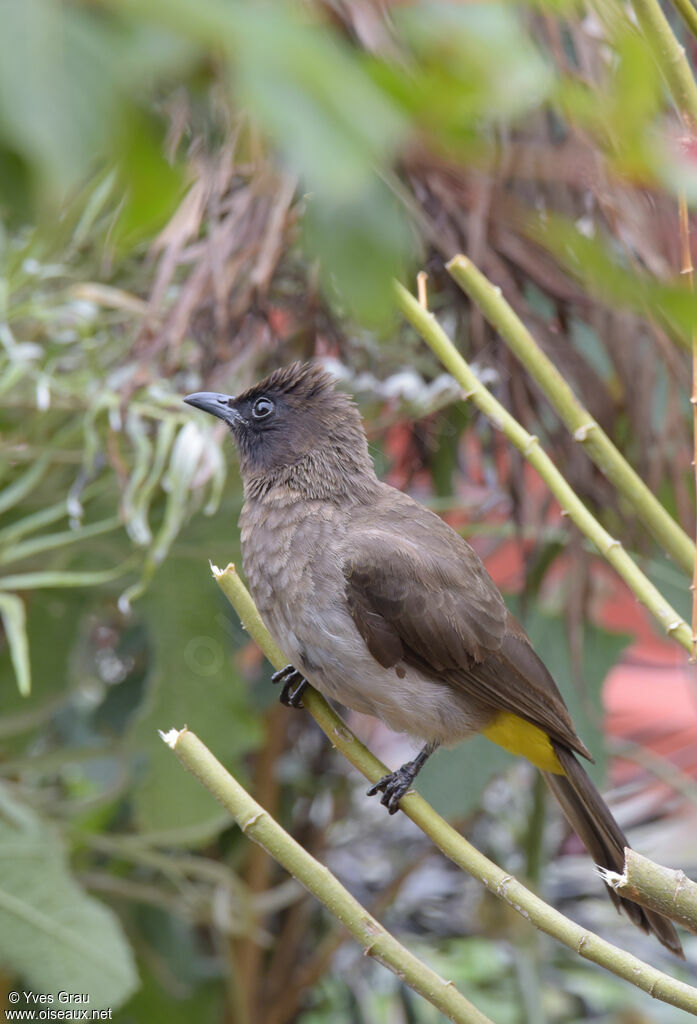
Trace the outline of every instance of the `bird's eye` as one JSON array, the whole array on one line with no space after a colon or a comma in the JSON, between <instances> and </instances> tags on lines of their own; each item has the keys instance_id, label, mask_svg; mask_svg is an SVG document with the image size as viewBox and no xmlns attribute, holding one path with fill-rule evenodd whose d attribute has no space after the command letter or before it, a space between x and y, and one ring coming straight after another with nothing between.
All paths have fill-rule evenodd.
<instances>
[{"instance_id":1,"label":"bird's eye","mask_svg":"<svg viewBox=\"0 0 697 1024\"><path fill-rule=\"evenodd\" d=\"M259 397L254 403L252 407L252 415L255 420L263 420L269 417L274 410L274 404L272 400L266 397Z\"/></svg>"}]
</instances>

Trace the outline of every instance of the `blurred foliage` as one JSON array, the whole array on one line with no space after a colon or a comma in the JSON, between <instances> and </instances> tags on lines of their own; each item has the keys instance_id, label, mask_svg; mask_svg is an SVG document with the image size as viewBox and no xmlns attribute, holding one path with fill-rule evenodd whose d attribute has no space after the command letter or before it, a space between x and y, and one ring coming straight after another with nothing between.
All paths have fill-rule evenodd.
<instances>
[{"instance_id":1,"label":"blurred foliage","mask_svg":"<svg viewBox=\"0 0 697 1024\"><path fill-rule=\"evenodd\" d=\"M379 472L448 516L519 594L520 613L603 769L599 687L627 641L596 622L606 577L512 452L458 397L458 390L415 337L394 321L388 282L428 267L430 303L500 399L545 444L577 492L678 601L688 585L661 557L489 328L442 272L442 260L464 249L493 279L614 441L686 528L692 528L688 341L697 307L680 278L676 190L697 197L696 150L685 139L642 39L624 7L570 2L372 4L369 0L250 4L218 0L2 0L0 46L0 703L0 855L0 967L5 987L91 992L92 1006L111 1005L122 1024L166 1018L256 1024L436 1021L396 980L365 960L322 913L229 826L227 817L164 749L156 730L189 724L295 836L498 1022L673 1021L677 1014L554 947L442 861L400 816L388 822L304 718L277 707L266 669L211 581L207 564L239 559L236 519L243 498L223 429L181 406L181 395L205 387L234 392L291 358L324 357L360 401ZM577 873L569 856L538 872L564 841L525 770L481 739L434 758L421 788L485 850L537 884L543 894L654 961L662 954L617 919L587 861ZM696 45L674 22L692 60Z\"/></svg>"}]
</instances>

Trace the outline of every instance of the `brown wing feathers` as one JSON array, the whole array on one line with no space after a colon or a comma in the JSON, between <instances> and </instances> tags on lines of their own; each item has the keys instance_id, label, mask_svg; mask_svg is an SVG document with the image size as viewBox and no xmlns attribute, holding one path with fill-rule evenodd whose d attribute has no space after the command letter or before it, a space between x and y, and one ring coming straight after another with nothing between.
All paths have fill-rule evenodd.
<instances>
[{"instance_id":1,"label":"brown wing feathers","mask_svg":"<svg viewBox=\"0 0 697 1024\"><path fill-rule=\"evenodd\" d=\"M534 652L521 626L507 610L497 589L473 550L440 520L420 509L449 534L435 538L432 522L421 553L410 543L403 543L391 533L373 530L351 536L351 552L345 567L348 607L370 652L385 669L401 660L471 696L475 701L496 711L507 710L533 723L586 758L591 756L574 729L568 711L550 674Z\"/></svg>"},{"instance_id":2,"label":"brown wing feathers","mask_svg":"<svg viewBox=\"0 0 697 1024\"><path fill-rule=\"evenodd\" d=\"M471 696L480 705L511 712L546 731L565 774L543 773L563 812L597 864L621 872L627 840L572 751L593 760L575 731L569 713L549 672L534 651L522 627L505 608L501 596L472 549L437 518L418 506L428 530L420 554L394 530L374 531L362 537L359 532L351 538L351 554L345 566L347 601L355 622L372 655L385 668L405 662ZM680 942L672 922L610 892L613 899L641 929L654 933L667 948L682 957ZM410 518L410 542L420 532Z\"/></svg>"}]
</instances>

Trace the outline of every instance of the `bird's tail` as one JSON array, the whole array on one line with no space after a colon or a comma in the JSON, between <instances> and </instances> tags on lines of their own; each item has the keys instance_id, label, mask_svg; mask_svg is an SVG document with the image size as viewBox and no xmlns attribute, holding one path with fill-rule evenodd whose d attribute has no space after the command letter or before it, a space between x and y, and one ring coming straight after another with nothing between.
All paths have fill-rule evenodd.
<instances>
[{"instance_id":1,"label":"bird's tail","mask_svg":"<svg viewBox=\"0 0 697 1024\"><path fill-rule=\"evenodd\" d=\"M596 864L621 874L624 870L624 849L629 843L597 790L582 766L569 749L552 741L554 749L564 771L563 775L543 772L544 777L570 824L583 842ZM682 947L674 926L668 919L635 903L620 897L609 885L607 890L616 906L623 909L633 923L645 931L655 935L663 945L678 956L684 958Z\"/></svg>"}]
</instances>

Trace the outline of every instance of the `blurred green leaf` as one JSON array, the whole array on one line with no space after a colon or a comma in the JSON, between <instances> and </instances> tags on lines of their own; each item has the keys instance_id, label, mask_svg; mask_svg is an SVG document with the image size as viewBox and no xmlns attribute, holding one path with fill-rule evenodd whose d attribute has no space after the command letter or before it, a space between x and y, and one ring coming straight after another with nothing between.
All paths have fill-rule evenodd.
<instances>
[{"instance_id":1,"label":"blurred green leaf","mask_svg":"<svg viewBox=\"0 0 697 1024\"><path fill-rule=\"evenodd\" d=\"M527 233L552 253L590 292L610 305L631 309L641 314L658 318L670 332L672 337L686 348L690 346L690 338L697 329L697 296L687 290L682 283L665 284L646 274L630 269L621 250L611 248L615 244L598 237L589 237L581 232L578 226L559 216L548 214L543 221L529 219L526 225Z\"/></svg>"},{"instance_id":2,"label":"blurred green leaf","mask_svg":"<svg viewBox=\"0 0 697 1024\"><path fill-rule=\"evenodd\" d=\"M31 673L26 625L26 616L24 604L20 598L12 594L0 592L0 614L5 632L20 694L27 697L31 691Z\"/></svg>"},{"instance_id":3,"label":"blurred green leaf","mask_svg":"<svg viewBox=\"0 0 697 1024\"><path fill-rule=\"evenodd\" d=\"M50 466L50 456L46 454L38 459L11 484L0 491L0 513L4 513L22 501L41 481Z\"/></svg>"},{"instance_id":4,"label":"blurred green leaf","mask_svg":"<svg viewBox=\"0 0 697 1024\"><path fill-rule=\"evenodd\" d=\"M556 85L555 95L564 113L573 122L591 131L603 148L609 163L617 174L647 182L655 182L662 171L667 155L665 147L657 145L657 118L665 103L665 93L659 69L643 37L630 24L625 24L621 33L615 33L612 40L615 50L613 61L609 64L607 82L590 85L576 77L561 78Z\"/></svg>"},{"instance_id":5,"label":"blurred green leaf","mask_svg":"<svg viewBox=\"0 0 697 1024\"><path fill-rule=\"evenodd\" d=\"M0 584L8 590L24 590L42 588L58 588L91 587L118 579L133 565L131 560L110 569L84 572L64 570L30 572L0 578Z\"/></svg>"},{"instance_id":6,"label":"blurred green leaf","mask_svg":"<svg viewBox=\"0 0 697 1024\"><path fill-rule=\"evenodd\" d=\"M16 677L9 646L0 649L0 713L4 716L35 712L52 702L68 698L73 680L71 670L71 657L81 618L93 597L88 590L82 588L77 590L36 591L30 595L26 605L27 629L31 659L32 677L31 694L27 697L20 696L14 681ZM19 756L24 741L21 737L10 743L3 741L4 756Z\"/></svg>"},{"instance_id":7,"label":"blurred green leaf","mask_svg":"<svg viewBox=\"0 0 697 1024\"><path fill-rule=\"evenodd\" d=\"M146 544L153 539L148 517L150 508L156 489L161 483L176 430L174 423L170 420L165 420L159 425L155 445L155 450L149 474L136 488L130 481L122 500L122 505L126 529L136 544Z\"/></svg>"},{"instance_id":8,"label":"blurred green leaf","mask_svg":"<svg viewBox=\"0 0 697 1024\"><path fill-rule=\"evenodd\" d=\"M243 102L247 104L281 148L290 167L327 202L358 203L373 175L374 168L390 158L406 132L406 123L391 99L378 89L364 69L362 56L319 23L310 21L289 3L260 4L235 6L236 72Z\"/></svg>"},{"instance_id":9,"label":"blurred green leaf","mask_svg":"<svg viewBox=\"0 0 697 1024\"><path fill-rule=\"evenodd\" d=\"M140 966L141 984L137 992L113 1017L114 1024L128 1024L154 1022L167 1020L167 1024L189 1024L193 1021L202 1022L221 1021L224 1017L224 986L209 977L213 966L202 964L199 969L198 985L183 986L181 974L177 969L180 965L173 957L170 949L164 948L162 943L153 941L154 951L159 969L155 970L147 962ZM162 967L165 963L171 971L171 980L176 981L177 993L173 991L173 985L163 984ZM190 942L185 951L189 957L189 966L193 960ZM164 930L160 919L160 933Z\"/></svg>"},{"instance_id":10,"label":"blurred green leaf","mask_svg":"<svg viewBox=\"0 0 697 1024\"><path fill-rule=\"evenodd\" d=\"M552 85L551 69L521 27L520 14L509 5L501 3L469 3L465 5L425 2L395 8L393 15L398 32L416 59L415 64L407 68L394 62L374 65L377 80L417 118L436 145L469 143L471 127L481 118L513 117L543 100ZM504 65L507 73L500 74Z\"/></svg>"},{"instance_id":11,"label":"blurred green leaf","mask_svg":"<svg viewBox=\"0 0 697 1024\"><path fill-rule=\"evenodd\" d=\"M113 236L115 244L123 251L131 248L145 238L150 238L165 222L175 209L184 187L184 171L178 164L170 164L164 156L164 127L153 116L147 116L136 107L124 107L121 113L121 129L116 131L112 143L118 170L118 182L124 193L124 202L117 221Z\"/></svg>"},{"instance_id":12,"label":"blurred green leaf","mask_svg":"<svg viewBox=\"0 0 697 1024\"><path fill-rule=\"evenodd\" d=\"M199 555L184 557L173 548L137 607L148 623L153 653L145 708L130 732L129 745L148 757L134 799L140 829L148 831L178 829L211 823L215 832L221 827L220 807L182 767L162 743L157 731L187 725L198 733L231 771L238 772L241 758L258 745L262 738L260 716L250 707L245 688L234 667L231 657L236 647L228 630L228 609L209 573L208 557L224 562L236 558L238 541L235 530L229 529L229 540L222 545L219 538L220 523L226 521L224 505L217 520L199 519L186 529L180 542Z\"/></svg>"},{"instance_id":13,"label":"blurred green leaf","mask_svg":"<svg viewBox=\"0 0 697 1024\"><path fill-rule=\"evenodd\" d=\"M120 519L114 516L107 519L69 530L51 534L44 534L3 549L0 541L0 565L20 561L34 556L43 552L52 551L119 529L121 525Z\"/></svg>"},{"instance_id":14,"label":"blurred green leaf","mask_svg":"<svg viewBox=\"0 0 697 1024\"><path fill-rule=\"evenodd\" d=\"M14 0L0 0L0 17L4 26L0 41L0 133L32 167L42 201L55 202L88 168L97 148L108 137L114 114L114 80L108 40L100 23L75 6L52 0L27 0L17 4Z\"/></svg>"},{"instance_id":15,"label":"blurred green leaf","mask_svg":"<svg viewBox=\"0 0 697 1024\"><path fill-rule=\"evenodd\" d=\"M320 259L320 272L326 293L338 308L346 307L363 321L383 326L394 319L394 308L390 289L393 278L404 277L411 240L409 230L393 196L382 182L374 180L353 200L326 200L320 194L309 197L303 224L303 237L308 253Z\"/></svg>"},{"instance_id":16,"label":"blurred green leaf","mask_svg":"<svg viewBox=\"0 0 697 1024\"><path fill-rule=\"evenodd\" d=\"M91 1009L117 1008L133 993L138 983L132 953L115 915L103 905L83 892L69 874L65 848L55 829L43 823L34 812L14 799L4 787L0 788L0 960L5 970L19 975L34 991L56 994L60 991L89 994Z\"/></svg>"}]
</instances>

